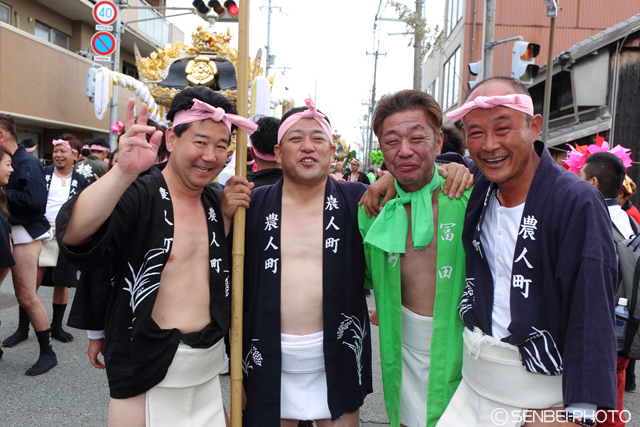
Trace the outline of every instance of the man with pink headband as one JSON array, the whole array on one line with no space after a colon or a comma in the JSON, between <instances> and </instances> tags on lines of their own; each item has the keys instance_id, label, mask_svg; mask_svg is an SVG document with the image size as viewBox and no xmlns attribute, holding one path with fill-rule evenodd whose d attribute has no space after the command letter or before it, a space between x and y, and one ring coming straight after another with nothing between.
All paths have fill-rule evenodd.
<instances>
[{"instance_id":1,"label":"man with pink headband","mask_svg":"<svg viewBox=\"0 0 640 427\"><path fill-rule=\"evenodd\" d=\"M175 96L166 118L174 123L165 133L167 149L171 154L162 170L153 166L163 134L147 124L148 109L144 105L136 123L133 113L135 102L131 99L127 107L125 123L126 131L120 138L118 163L103 177L61 207L57 222L57 238L64 256L81 270L90 270L100 263L109 264L113 285L85 292L86 306L109 300L102 338L93 335L90 354L96 355L103 350L110 391L109 426L224 426L225 420L218 375L223 363L224 348L222 339L228 330L230 321L230 262L226 238L235 209L240 205L248 207L249 195L242 192L229 200L209 185L224 167L232 132L237 126L250 133L255 130L255 124L237 115L234 107L225 97L205 87L185 89ZM96 357L91 362L100 367ZM150 168L149 174L137 178Z\"/></svg>"},{"instance_id":2,"label":"man with pink headband","mask_svg":"<svg viewBox=\"0 0 640 427\"><path fill-rule=\"evenodd\" d=\"M334 182L327 174L335 151L330 123L308 98L305 107L291 109L280 122L274 154L284 176L276 184L253 189L251 196L251 207L247 212L245 276L244 363L244 383L247 399L245 418L248 426L298 426L298 420L314 420L318 426L357 426L359 409L366 395L372 391L370 328L364 291L364 262L361 237L357 225L357 201L367 188L363 184ZM231 191L241 189L239 185L226 186Z\"/></svg>"},{"instance_id":3,"label":"man with pink headband","mask_svg":"<svg viewBox=\"0 0 640 427\"><path fill-rule=\"evenodd\" d=\"M90 155L84 159L76 163L75 169L91 183L95 182L96 178L102 177L107 171L107 165L105 161L109 153L110 147L108 142L105 138L99 137L94 137L89 144Z\"/></svg>"},{"instance_id":4,"label":"man with pink headband","mask_svg":"<svg viewBox=\"0 0 640 427\"><path fill-rule=\"evenodd\" d=\"M462 120L471 157L484 176L477 181L468 204L463 237L466 254L466 286L459 309L465 328L463 334L464 346L461 383L437 426L520 426L522 421L544 425L558 425L564 419L583 425L595 425L596 408L616 408L616 341L614 331L614 295L616 286L617 266L609 217L603 198L593 186L558 166L542 141L537 140L542 126L542 117L534 113L531 97L520 81L504 77L495 77L483 81L470 91L464 105L447 116L453 121Z\"/></svg>"},{"instance_id":5,"label":"man with pink headband","mask_svg":"<svg viewBox=\"0 0 640 427\"><path fill-rule=\"evenodd\" d=\"M367 175L359 170L360 165L360 161L354 157L350 162L351 170L347 170L342 176L346 181L353 182L360 182L368 185L371 183Z\"/></svg>"},{"instance_id":6,"label":"man with pink headband","mask_svg":"<svg viewBox=\"0 0 640 427\"><path fill-rule=\"evenodd\" d=\"M27 152L31 154L37 158L36 154L37 144L31 138L27 138L22 140L20 144L24 147Z\"/></svg>"},{"instance_id":7,"label":"man with pink headband","mask_svg":"<svg viewBox=\"0 0 640 427\"><path fill-rule=\"evenodd\" d=\"M51 225L55 238L55 222L57 214L62 204L88 186L89 182L73 168L74 162L81 148L81 143L73 134L64 134L53 140L53 164L44 168L47 193L47 202L45 216ZM77 270L67 262L63 256L59 254L59 248L56 240L52 239L44 243L38 262L37 287L43 284L47 286L54 286L53 299L53 316L51 324L51 336L62 342L69 342L74 340L73 336L62 328L62 323L68 300L68 287L76 287ZM6 344L13 346L28 338L29 328L29 318L26 311L20 306L18 328L14 334L5 340Z\"/></svg>"}]
</instances>

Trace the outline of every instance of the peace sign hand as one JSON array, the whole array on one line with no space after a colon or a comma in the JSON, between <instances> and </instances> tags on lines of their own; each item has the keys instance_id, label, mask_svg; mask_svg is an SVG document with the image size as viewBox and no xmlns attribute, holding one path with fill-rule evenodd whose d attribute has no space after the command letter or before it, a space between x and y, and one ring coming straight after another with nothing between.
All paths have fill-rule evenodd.
<instances>
[{"instance_id":1,"label":"peace sign hand","mask_svg":"<svg viewBox=\"0 0 640 427\"><path fill-rule=\"evenodd\" d=\"M134 118L134 114L135 100L131 97L128 102L124 121L126 132L120 136L119 143L119 157L116 166L123 174L136 177L141 173L147 170L154 164L162 137L162 132L157 130L152 126L147 126L148 110L147 104L143 104L137 123ZM148 143L146 137L147 134L152 135Z\"/></svg>"}]
</instances>

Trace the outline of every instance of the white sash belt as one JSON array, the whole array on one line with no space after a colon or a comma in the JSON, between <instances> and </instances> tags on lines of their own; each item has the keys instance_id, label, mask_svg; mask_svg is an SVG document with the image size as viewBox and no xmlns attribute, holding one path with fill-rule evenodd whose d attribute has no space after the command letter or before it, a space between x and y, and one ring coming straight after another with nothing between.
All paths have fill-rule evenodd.
<instances>
[{"instance_id":1,"label":"white sash belt","mask_svg":"<svg viewBox=\"0 0 640 427\"><path fill-rule=\"evenodd\" d=\"M323 342L323 331L307 335L297 335L281 334L281 342L282 372L291 373L310 373L324 371L325 367L324 361Z\"/></svg>"},{"instance_id":2,"label":"white sash belt","mask_svg":"<svg viewBox=\"0 0 640 427\"><path fill-rule=\"evenodd\" d=\"M497 424L507 427L522 425L524 411L528 409L546 409L562 405L562 375L550 376L528 372L523 368L517 347L497 340L477 329L473 332L466 328L463 333L464 349L462 372L462 380L447 408L438 423L437 427L463 426L470 427L493 427Z\"/></svg>"},{"instance_id":3,"label":"white sash belt","mask_svg":"<svg viewBox=\"0 0 640 427\"><path fill-rule=\"evenodd\" d=\"M520 360L518 347L500 341L479 331L473 333L466 327L463 333L464 348L462 375L464 379L472 389L482 397L511 406L532 409L545 409L562 402L562 375L552 376L532 373L525 370Z\"/></svg>"},{"instance_id":4,"label":"white sash belt","mask_svg":"<svg viewBox=\"0 0 640 427\"><path fill-rule=\"evenodd\" d=\"M187 427L224 426L225 424L219 377L219 373L222 367L224 356L224 344L222 339L211 348L205 349L193 348L181 343L177 351L165 377L161 382L146 393L146 427Z\"/></svg>"}]
</instances>

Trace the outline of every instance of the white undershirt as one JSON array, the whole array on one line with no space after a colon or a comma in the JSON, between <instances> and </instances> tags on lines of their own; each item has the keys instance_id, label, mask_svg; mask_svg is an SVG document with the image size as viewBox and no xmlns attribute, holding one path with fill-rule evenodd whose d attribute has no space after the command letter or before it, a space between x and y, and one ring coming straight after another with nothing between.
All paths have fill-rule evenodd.
<instances>
[{"instance_id":1,"label":"white undershirt","mask_svg":"<svg viewBox=\"0 0 640 427\"><path fill-rule=\"evenodd\" d=\"M524 207L524 203L515 207L507 208L500 205L496 196L497 192L489 197L488 205L480 237L493 279L494 285L494 294L492 314L492 336L499 340L511 335L507 328L511 324L510 303L510 295L512 268L517 237Z\"/></svg>"},{"instance_id":2,"label":"white undershirt","mask_svg":"<svg viewBox=\"0 0 640 427\"><path fill-rule=\"evenodd\" d=\"M54 172L51 176L51 180L48 195L45 216L50 223L55 221L58 213L61 207L68 199L71 186L71 175L65 179L65 186L62 186L62 179Z\"/></svg>"},{"instance_id":3,"label":"white undershirt","mask_svg":"<svg viewBox=\"0 0 640 427\"><path fill-rule=\"evenodd\" d=\"M632 237L635 234L632 229L630 223L630 218L628 214L617 204L613 206L608 206L609 213L612 221L621 233L625 239Z\"/></svg>"}]
</instances>

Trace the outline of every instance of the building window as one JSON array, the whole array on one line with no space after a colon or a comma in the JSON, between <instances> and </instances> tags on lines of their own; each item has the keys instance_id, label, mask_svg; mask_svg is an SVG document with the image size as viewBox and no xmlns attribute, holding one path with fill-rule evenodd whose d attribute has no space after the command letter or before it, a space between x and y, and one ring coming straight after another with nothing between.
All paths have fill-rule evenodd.
<instances>
[{"instance_id":1,"label":"building window","mask_svg":"<svg viewBox=\"0 0 640 427\"><path fill-rule=\"evenodd\" d=\"M139 77L138 72L136 67L128 63L124 62L123 63L123 69L122 73L126 75L130 76L136 79Z\"/></svg>"},{"instance_id":2,"label":"building window","mask_svg":"<svg viewBox=\"0 0 640 427\"><path fill-rule=\"evenodd\" d=\"M8 24L10 24L11 14L11 7L3 3L0 3L0 22L4 22Z\"/></svg>"},{"instance_id":3,"label":"building window","mask_svg":"<svg viewBox=\"0 0 640 427\"><path fill-rule=\"evenodd\" d=\"M463 5L464 4L462 0L448 0L447 9L446 36L448 37L462 17Z\"/></svg>"},{"instance_id":4,"label":"building window","mask_svg":"<svg viewBox=\"0 0 640 427\"><path fill-rule=\"evenodd\" d=\"M436 78L429 87L428 87L426 92L433 97L436 101L437 102L439 102L438 97L438 89L439 77L436 77Z\"/></svg>"},{"instance_id":5,"label":"building window","mask_svg":"<svg viewBox=\"0 0 640 427\"><path fill-rule=\"evenodd\" d=\"M69 36L46 25L40 22L36 21L35 32L35 36L52 43L56 45L65 49L68 49L69 45Z\"/></svg>"},{"instance_id":6,"label":"building window","mask_svg":"<svg viewBox=\"0 0 640 427\"><path fill-rule=\"evenodd\" d=\"M460 46L448 59L444 66L443 95L442 103L443 105L443 110L447 110L452 106L458 103L460 92L460 80L458 72L460 65Z\"/></svg>"}]
</instances>

